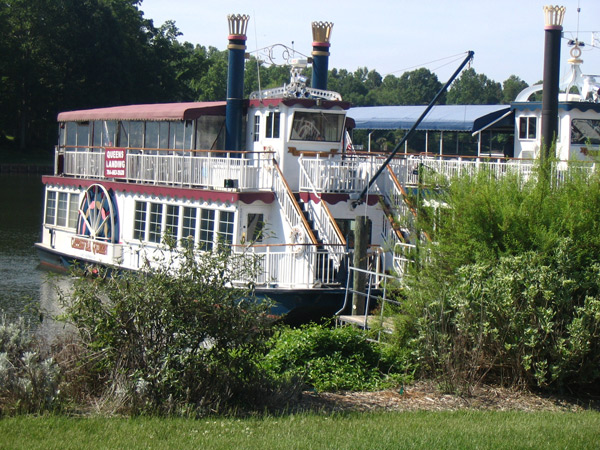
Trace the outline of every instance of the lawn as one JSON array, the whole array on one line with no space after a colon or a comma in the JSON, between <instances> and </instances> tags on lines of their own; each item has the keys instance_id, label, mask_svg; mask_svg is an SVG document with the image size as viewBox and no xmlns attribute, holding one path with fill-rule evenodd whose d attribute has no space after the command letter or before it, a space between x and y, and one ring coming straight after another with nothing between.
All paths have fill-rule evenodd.
<instances>
[{"instance_id":1,"label":"lawn","mask_svg":"<svg viewBox=\"0 0 600 450\"><path fill-rule=\"evenodd\" d=\"M215 418L194 420L188 419L132 418L70 418L62 416L33 417L22 416L0 419L0 448L22 449L113 449L117 448L132 449L262 449L327 449L468 448L597 448L600 440L600 412L491 412L462 410L464 411L429 412L359 413L331 415L306 414L244 419Z\"/></svg>"}]
</instances>

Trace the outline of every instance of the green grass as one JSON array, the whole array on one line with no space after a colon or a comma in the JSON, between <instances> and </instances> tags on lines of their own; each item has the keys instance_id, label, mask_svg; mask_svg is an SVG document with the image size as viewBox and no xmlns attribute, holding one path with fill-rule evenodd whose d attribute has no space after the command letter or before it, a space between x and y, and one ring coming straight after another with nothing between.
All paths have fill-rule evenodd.
<instances>
[{"instance_id":1,"label":"green grass","mask_svg":"<svg viewBox=\"0 0 600 450\"><path fill-rule=\"evenodd\" d=\"M465 448L597 448L600 437L600 412L564 413L542 412L485 412L469 411L447 412L421 412L326 415L307 414L247 419L233 419L217 418L193 420L184 419L134 418L70 418L58 416L38 417L20 416L0 420L0 448L53 449L139 449L186 449L330 449Z\"/></svg>"}]
</instances>

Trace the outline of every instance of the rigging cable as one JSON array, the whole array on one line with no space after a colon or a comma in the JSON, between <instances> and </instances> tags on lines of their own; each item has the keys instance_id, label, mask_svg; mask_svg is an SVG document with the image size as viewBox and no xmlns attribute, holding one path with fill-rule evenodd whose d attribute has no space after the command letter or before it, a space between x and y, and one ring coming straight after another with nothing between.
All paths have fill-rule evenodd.
<instances>
[{"instance_id":1,"label":"rigging cable","mask_svg":"<svg viewBox=\"0 0 600 450\"><path fill-rule=\"evenodd\" d=\"M258 56L256 59L257 71L258 93L259 91L259 100L262 100L261 77L260 79L260 64ZM258 47L257 29L256 20L256 14L254 10L253 12L254 23L255 29L255 37L256 47Z\"/></svg>"}]
</instances>

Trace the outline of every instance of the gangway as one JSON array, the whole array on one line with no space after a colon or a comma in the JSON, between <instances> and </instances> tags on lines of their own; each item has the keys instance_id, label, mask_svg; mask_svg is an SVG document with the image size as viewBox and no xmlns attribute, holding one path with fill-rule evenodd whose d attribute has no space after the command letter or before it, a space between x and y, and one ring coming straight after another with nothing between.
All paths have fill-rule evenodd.
<instances>
[{"instance_id":1,"label":"gangway","mask_svg":"<svg viewBox=\"0 0 600 450\"><path fill-rule=\"evenodd\" d=\"M371 270L362 269L349 265L347 282L344 303L341 309L335 314L336 320L336 326L353 325L365 330L373 329L377 329L377 341L381 340L382 332L389 333L393 332L393 323L390 319L385 317L385 305L388 304L400 305L401 303L395 300L389 298L389 288L388 284L402 282L401 278L394 276ZM366 299L365 302L365 310L364 314L356 315L357 314L346 315L340 314L344 311L346 311L354 294ZM354 273L363 273L367 277L366 288L366 292L357 291L353 288L352 283ZM380 303L380 310L378 314L369 314L379 301Z\"/></svg>"}]
</instances>

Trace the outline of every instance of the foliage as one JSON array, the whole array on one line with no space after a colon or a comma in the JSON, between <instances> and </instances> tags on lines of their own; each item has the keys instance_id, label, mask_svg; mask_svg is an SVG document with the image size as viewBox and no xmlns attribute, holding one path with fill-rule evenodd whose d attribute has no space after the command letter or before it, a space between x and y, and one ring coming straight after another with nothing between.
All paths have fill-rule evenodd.
<instances>
[{"instance_id":1,"label":"foliage","mask_svg":"<svg viewBox=\"0 0 600 450\"><path fill-rule=\"evenodd\" d=\"M86 377L90 392L123 411L174 414L184 413L195 414L224 411L236 407L251 407L265 403L269 386L256 362L265 350L271 324L266 314L268 305L255 300L250 289L235 289L229 286L243 273L247 273L253 261L224 251L199 254L192 249L184 248L175 253L168 251L141 272L123 272L110 277L106 269L94 267L95 277L78 277L71 293L61 296L66 306L66 319L76 326L85 351L81 361L87 369Z\"/></svg>"},{"instance_id":2,"label":"foliage","mask_svg":"<svg viewBox=\"0 0 600 450\"><path fill-rule=\"evenodd\" d=\"M0 413L36 413L53 410L59 406L59 391L58 387L60 379L59 369L51 357L46 357L41 351L24 319L21 318L14 322L8 322L4 316L0 321Z\"/></svg>"},{"instance_id":3,"label":"foliage","mask_svg":"<svg viewBox=\"0 0 600 450\"><path fill-rule=\"evenodd\" d=\"M502 103L509 104L514 101L519 93L523 90L528 87L528 84L515 75L511 75L510 77L503 82L502 91Z\"/></svg>"},{"instance_id":4,"label":"foliage","mask_svg":"<svg viewBox=\"0 0 600 450\"><path fill-rule=\"evenodd\" d=\"M455 80L448 91L447 100L447 104L491 104L499 104L502 98L502 85L488 78L483 74L477 74L473 67L463 71L457 80Z\"/></svg>"},{"instance_id":5,"label":"foliage","mask_svg":"<svg viewBox=\"0 0 600 450\"><path fill-rule=\"evenodd\" d=\"M387 75L384 79L379 89L375 92L376 102L379 105L428 105L442 87L442 84L435 74L424 68L411 71L404 72L399 78L392 75ZM445 95L442 96L438 103L445 104Z\"/></svg>"},{"instance_id":6,"label":"foliage","mask_svg":"<svg viewBox=\"0 0 600 450\"><path fill-rule=\"evenodd\" d=\"M421 262L409 277L410 289L406 290L410 303L423 307L423 313L418 322L417 354L421 363L433 373L441 374L452 384L472 383L486 377L504 382L559 389L593 383L600 378L598 367L600 360L600 282L598 276L600 268L600 186L598 174L587 175L573 168L558 187L551 187L545 178L533 176L526 184L514 174L498 178L484 169L476 176L458 177L437 191L437 200L447 206L436 210L420 207L419 222L435 242L420 249Z\"/></svg>"},{"instance_id":7,"label":"foliage","mask_svg":"<svg viewBox=\"0 0 600 450\"><path fill-rule=\"evenodd\" d=\"M378 345L368 341L364 332L352 327L329 328L328 326L311 324L298 329L282 328L272 339L272 347L265 359L265 365L270 373L274 376L288 379L299 378L309 386L319 391L358 390L372 390L399 384L405 366L394 366L397 362L395 353L383 350Z\"/></svg>"}]
</instances>

